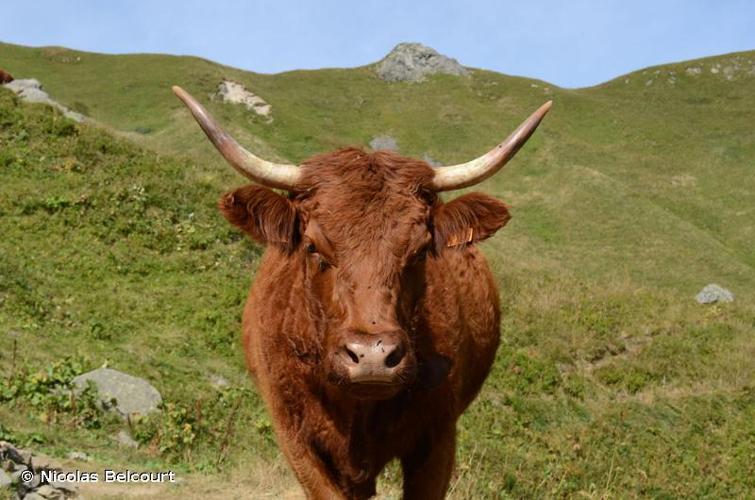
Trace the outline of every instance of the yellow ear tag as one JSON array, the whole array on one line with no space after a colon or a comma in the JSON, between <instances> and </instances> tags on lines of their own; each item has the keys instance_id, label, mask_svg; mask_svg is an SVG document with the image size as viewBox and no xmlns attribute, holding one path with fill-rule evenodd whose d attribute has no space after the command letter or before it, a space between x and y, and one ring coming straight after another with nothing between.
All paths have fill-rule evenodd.
<instances>
[{"instance_id":1,"label":"yellow ear tag","mask_svg":"<svg viewBox=\"0 0 755 500\"><path fill-rule=\"evenodd\" d=\"M458 246L462 244L467 244L473 241L474 237L474 230L471 226L465 231L467 235L462 236L455 234L448 240L447 247L453 247Z\"/></svg>"}]
</instances>

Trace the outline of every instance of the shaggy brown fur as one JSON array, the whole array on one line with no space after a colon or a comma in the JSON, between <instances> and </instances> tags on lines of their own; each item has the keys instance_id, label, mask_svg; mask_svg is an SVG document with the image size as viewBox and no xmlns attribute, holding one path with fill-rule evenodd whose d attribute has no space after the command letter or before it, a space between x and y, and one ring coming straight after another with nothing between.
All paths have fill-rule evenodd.
<instances>
[{"instance_id":1,"label":"shaggy brown fur","mask_svg":"<svg viewBox=\"0 0 755 500\"><path fill-rule=\"evenodd\" d=\"M4 70L0 69L0 84L4 84L12 82L14 79L12 75Z\"/></svg>"},{"instance_id":2,"label":"shaggy brown fur","mask_svg":"<svg viewBox=\"0 0 755 500\"><path fill-rule=\"evenodd\" d=\"M404 497L422 499L443 498L453 469L456 420L475 397L490 369L499 341L499 304L494 280L483 256L472 244L490 236L510 219L505 204L481 193L467 194L444 205L428 187L434 172L428 164L386 152L369 153L356 149L346 149L312 158L302 165L304 181L288 198L262 187L246 186L224 196L219 206L228 220L268 247L246 305L243 320L243 341L247 362L270 412L281 448L310 499L367 498L375 494L375 479L390 459L399 458L404 471ZM389 335L407 348L392 386L352 384L339 362L346 336L353 335Z\"/></svg>"}]
</instances>

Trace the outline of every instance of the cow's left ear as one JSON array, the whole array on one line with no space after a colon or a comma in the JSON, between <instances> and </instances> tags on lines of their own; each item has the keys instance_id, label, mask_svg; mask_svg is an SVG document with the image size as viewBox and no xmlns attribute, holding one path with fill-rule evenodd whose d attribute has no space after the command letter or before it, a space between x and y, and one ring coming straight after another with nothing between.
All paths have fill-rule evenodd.
<instances>
[{"instance_id":1,"label":"cow's left ear","mask_svg":"<svg viewBox=\"0 0 755 500\"><path fill-rule=\"evenodd\" d=\"M435 208L433 214L433 234L436 253L447 247L462 247L490 237L507 223L511 217L506 204L490 196L480 193L469 193Z\"/></svg>"},{"instance_id":2,"label":"cow's left ear","mask_svg":"<svg viewBox=\"0 0 755 500\"><path fill-rule=\"evenodd\" d=\"M221 212L228 221L248 234L251 238L260 243L274 245L287 252L291 252L299 240L298 221L298 214L295 206L290 200L267 188L255 185L248 185L225 194L220 200L219 207Z\"/></svg>"}]
</instances>

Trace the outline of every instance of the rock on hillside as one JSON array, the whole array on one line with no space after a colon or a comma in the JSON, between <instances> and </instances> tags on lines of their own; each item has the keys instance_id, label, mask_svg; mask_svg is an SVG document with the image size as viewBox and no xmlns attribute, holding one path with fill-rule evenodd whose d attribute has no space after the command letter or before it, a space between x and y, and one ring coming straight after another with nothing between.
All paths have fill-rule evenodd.
<instances>
[{"instance_id":1,"label":"rock on hillside","mask_svg":"<svg viewBox=\"0 0 755 500\"><path fill-rule=\"evenodd\" d=\"M8 442L0 441L0 498L14 498L28 500L61 500L81 498L75 483L66 481L46 480L52 472L63 473L60 469L41 462L27 450L18 449ZM13 489L15 494L11 495Z\"/></svg>"},{"instance_id":2,"label":"rock on hillside","mask_svg":"<svg viewBox=\"0 0 755 500\"><path fill-rule=\"evenodd\" d=\"M113 399L117 400L113 408L124 420L133 414L146 415L158 409L162 401L160 393L147 381L109 368L100 368L75 377L73 381L78 391L82 391L90 379L97 387L99 396L104 404L109 404Z\"/></svg>"},{"instance_id":3,"label":"rock on hillside","mask_svg":"<svg viewBox=\"0 0 755 500\"><path fill-rule=\"evenodd\" d=\"M710 304L720 302L732 302L734 299L734 295L731 291L716 284L707 284L696 296L697 302L701 304Z\"/></svg>"},{"instance_id":4,"label":"rock on hillside","mask_svg":"<svg viewBox=\"0 0 755 500\"><path fill-rule=\"evenodd\" d=\"M427 75L436 74L448 74L460 76L468 76L468 70L461 65L454 59L441 54L431 48L418 43L401 43L394 48L383 60L377 63L376 70L378 76L382 79L388 81L400 81L419 82L424 81Z\"/></svg>"},{"instance_id":5,"label":"rock on hillside","mask_svg":"<svg viewBox=\"0 0 755 500\"><path fill-rule=\"evenodd\" d=\"M254 112L259 115L272 120L271 113L272 109L270 104L260 97L246 89L243 85L237 82L229 80L223 80L218 86L216 96L224 102L245 105L247 109Z\"/></svg>"},{"instance_id":6,"label":"rock on hillside","mask_svg":"<svg viewBox=\"0 0 755 500\"><path fill-rule=\"evenodd\" d=\"M43 90L40 82L35 79L16 79L2 85L11 90L21 98L26 101L31 102L39 102L47 104L58 109L67 117L77 122L81 122L85 120L84 115L70 110L66 107L54 100Z\"/></svg>"}]
</instances>

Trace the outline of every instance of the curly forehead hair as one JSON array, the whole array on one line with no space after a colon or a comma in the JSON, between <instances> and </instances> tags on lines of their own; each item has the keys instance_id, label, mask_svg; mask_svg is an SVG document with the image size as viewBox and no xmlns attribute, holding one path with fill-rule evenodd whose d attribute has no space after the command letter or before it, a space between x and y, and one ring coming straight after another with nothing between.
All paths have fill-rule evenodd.
<instances>
[{"instance_id":1,"label":"curly forehead hair","mask_svg":"<svg viewBox=\"0 0 755 500\"><path fill-rule=\"evenodd\" d=\"M402 156L390 151L367 152L359 148L350 147L314 156L301 164L302 179L297 191L301 193L320 189L337 190L341 188L365 196L378 195L382 192L401 193L414 195L433 192L428 188L433 178L434 171L426 162Z\"/></svg>"}]
</instances>

